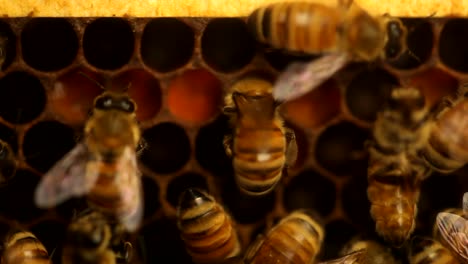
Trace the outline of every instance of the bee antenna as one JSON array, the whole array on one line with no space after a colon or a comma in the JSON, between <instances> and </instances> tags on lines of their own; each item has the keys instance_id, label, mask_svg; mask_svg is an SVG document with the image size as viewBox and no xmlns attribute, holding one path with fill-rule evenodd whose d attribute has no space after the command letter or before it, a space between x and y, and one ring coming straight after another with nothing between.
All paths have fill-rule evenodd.
<instances>
[{"instance_id":1,"label":"bee antenna","mask_svg":"<svg viewBox=\"0 0 468 264\"><path fill-rule=\"evenodd\" d=\"M128 91L132 85L132 82L129 82L127 86L123 91L124 93L128 92Z\"/></svg>"},{"instance_id":2,"label":"bee antenna","mask_svg":"<svg viewBox=\"0 0 468 264\"><path fill-rule=\"evenodd\" d=\"M49 254L49 259L52 259L56 251L57 247L55 247L52 251L50 255Z\"/></svg>"},{"instance_id":3,"label":"bee antenna","mask_svg":"<svg viewBox=\"0 0 468 264\"><path fill-rule=\"evenodd\" d=\"M104 86L96 80L92 78L87 74L82 71L79 71L78 74L79 74L86 78L94 83L103 90L106 90Z\"/></svg>"},{"instance_id":4,"label":"bee antenna","mask_svg":"<svg viewBox=\"0 0 468 264\"><path fill-rule=\"evenodd\" d=\"M420 63L421 63L421 59L414 53L408 48L407 51L408 55L416 60Z\"/></svg>"}]
</instances>

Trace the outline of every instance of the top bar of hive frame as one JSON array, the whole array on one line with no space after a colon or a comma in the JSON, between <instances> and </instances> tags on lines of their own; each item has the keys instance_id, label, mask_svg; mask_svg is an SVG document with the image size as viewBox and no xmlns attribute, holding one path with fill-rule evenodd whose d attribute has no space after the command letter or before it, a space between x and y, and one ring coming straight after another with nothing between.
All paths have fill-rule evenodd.
<instances>
[{"instance_id":1,"label":"top bar of hive frame","mask_svg":"<svg viewBox=\"0 0 468 264\"><path fill-rule=\"evenodd\" d=\"M132 0L16 0L0 0L0 14L5 17L24 17L28 16L37 17L122 17L126 16L133 17L241 17L246 16L256 8L269 3L291 1L296 0ZM468 0L355 0L355 2L374 15L388 14L392 16L408 17L447 16L451 15L460 16L468 16ZM303 1L317 2L329 4L335 4L334 0L298 0Z\"/></svg>"}]
</instances>

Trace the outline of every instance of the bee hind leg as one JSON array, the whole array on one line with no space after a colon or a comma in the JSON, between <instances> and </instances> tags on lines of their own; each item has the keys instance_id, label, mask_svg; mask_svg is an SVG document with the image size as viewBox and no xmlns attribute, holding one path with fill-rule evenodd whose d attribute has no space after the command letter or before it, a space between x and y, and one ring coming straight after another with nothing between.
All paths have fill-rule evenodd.
<instances>
[{"instance_id":1,"label":"bee hind leg","mask_svg":"<svg viewBox=\"0 0 468 264\"><path fill-rule=\"evenodd\" d=\"M293 130L289 128L285 128L286 146L286 167L292 167L296 162L298 154L298 148L295 134L294 130Z\"/></svg>"}]
</instances>

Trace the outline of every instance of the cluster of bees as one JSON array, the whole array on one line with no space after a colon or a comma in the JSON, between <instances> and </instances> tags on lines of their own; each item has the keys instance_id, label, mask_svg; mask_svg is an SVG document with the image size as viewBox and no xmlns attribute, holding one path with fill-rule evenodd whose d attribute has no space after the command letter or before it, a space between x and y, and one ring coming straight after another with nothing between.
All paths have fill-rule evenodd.
<instances>
[{"instance_id":1,"label":"cluster of bees","mask_svg":"<svg viewBox=\"0 0 468 264\"><path fill-rule=\"evenodd\" d=\"M280 113L281 103L298 97L314 89L350 62L358 61L393 60L409 50L405 46L407 30L400 20L388 16L376 17L371 16L351 1L342 1L336 6L327 6L313 3L278 3L257 9L248 17L248 25L256 39L275 48L310 54L324 54L321 58L304 63L292 63L274 83L257 77L246 77L234 83L226 96L223 111L230 119L232 133L225 136L223 143L227 154L232 158L236 184L246 195L261 196L270 193L295 162L297 155L297 146L294 131L285 125ZM394 88L385 106L378 114L373 130L373 139L366 143L369 153L368 182L368 197L371 203L371 215L376 224L376 230L389 247L372 240L358 239L344 248L340 258L319 263L378 263L398 263L390 253L390 247L401 247L410 244L408 259L411 264L434 263L468 263L468 192L463 199L464 209L453 208L438 215L434 228L434 238L411 237L414 230L421 183L434 172L449 173L465 165L468 161L467 135L465 130L468 124L468 85L464 85L455 95L447 97L438 107L429 109L421 92L413 87ZM34 201L39 208L52 208L74 197L86 197L89 208L76 214L67 230L67 240L62 251L62 263L131 263L134 249L127 236L137 231L143 218L143 196L141 176L137 163L138 155L145 146L135 115L137 104L124 93L106 91L95 99L93 110L85 126L83 139L43 176L35 192ZM306 209L293 211L243 250L230 214L205 190L190 188L181 194L177 211L177 223L181 237L194 263L316 263L325 235L323 224L315 213ZM32 233L20 228L10 231L2 245L2 263L51 263L49 253ZM14 155L7 143L1 141L0 160L2 181L8 181L15 169Z\"/></svg>"}]
</instances>

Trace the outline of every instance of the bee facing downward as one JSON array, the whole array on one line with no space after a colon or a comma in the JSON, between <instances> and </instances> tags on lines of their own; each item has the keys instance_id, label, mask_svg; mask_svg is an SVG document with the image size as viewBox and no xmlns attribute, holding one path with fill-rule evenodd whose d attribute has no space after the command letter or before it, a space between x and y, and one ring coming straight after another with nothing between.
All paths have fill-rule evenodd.
<instances>
[{"instance_id":1,"label":"bee facing downward","mask_svg":"<svg viewBox=\"0 0 468 264\"><path fill-rule=\"evenodd\" d=\"M137 229L142 218L143 207L141 176L137 165L136 150L140 140L141 133L135 117L136 105L127 95L106 91L95 99L93 112L85 126L84 132L85 136L83 141L79 143L44 175L35 192L35 204L41 208L49 208L61 203L70 198L86 195L89 204L121 222L130 232Z\"/></svg>"},{"instance_id":2,"label":"bee facing downward","mask_svg":"<svg viewBox=\"0 0 468 264\"><path fill-rule=\"evenodd\" d=\"M66 240L62 254L62 262L69 264L79 263L82 264L103 264L130 263L133 246L128 242L123 243L122 252L117 252L112 249L113 245L112 241L114 240L111 226L107 222L106 217L98 212L94 211L78 218L71 223L68 228Z\"/></svg>"},{"instance_id":3,"label":"bee facing downward","mask_svg":"<svg viewBox=\"0 0 468 264\"><path fill-rule=\"evenodd\" d=\"M271 94L272 83L258 78L246 78L237 82L231 87L232 92L226 95L224 113L229 116L233 132L225 137L224 142L226 153L233 158L233 165L237 184L243 192L252 195L262 195L272 191L281 178L286 168L294 164L297 156L297 148L294 132L290 129L286 128L278 111L277 106Z\"/></svg>"},{"instance_id":4,"label":"bee facing downward","mask_svg":"<svg viewBox=\"0 0 468 264\"><path fill-rule=\"evenodd\" d=\"M303 210L297 210L285 217L264 236L259 236L259 238L250 245L245 254L244 259L246 264L285 264L289 263L302 264L314 263L317 256L320 251L324 236L324 231L323 227L311 213Z\"/></svg>"},{"instance_id":5,"label":"bee facing downward","mask_svg":"<svg viewBox=\"0 0 468 264\"><path fill-rule=\"evenodd\" d=\"M278 100L290 100L300 96L315 88L344 66L350 61L373 61L377 59L394 59L401 55L406 49L406 42L407 30L399 19L386 16L372 17L364 10L351 1L345 2L341 0L338 5L334 7L312 2L292 2L276 3L259 8L252 12L248 18L248 26L256 39L260 42L270 44L273 48L284 49L289 51L310 54L319 54L326 53L323 57L308 63L293 63L281 74L276 83L272 95Z\"/></svg>"},{"instance_id":6,"label":"bee facing downward","mask_svg":"<svg viewBox=\"0 0 468 264\"><path fill-rule=\"evenodd\" d=\"M237 232L232 222L231 218L219 204L209 195L205 192L197 189L187 189L181 196L177 210L177 223L187 250L191 256L194 263L219 263L229 258L238 256L241 250Z\"/></svg>"},{"instance_id":7,"label":"bee facing downward","mask_svg":"<svg viewBox=\"0 0 468 264\"><path fill-rule=\"evenodd\" d=\"M428 120L430 116L425 104L424 96L416 88L397 88L392 91L387 107L378 114L373 130L373 141L367 143L369 148L368 187L367 191L371 206L371 216L375 220L377 233L394 246L401 246L409 237L414 229L421 182L429 175L430 171L424 162L417 157L417 151L426 144L431 128L431 124Z\"/></svg>"},{"instance_id":8,"label":"bee facing downward","mask_svg":"<svg viewBox=\"0 0 468 264\"><path fill-rule=\"evenodd\" d=\"M52 264L47 251L43 244L39 241L35 235L27 231L15 230L7 235L3 245L3 252L0 263L7 264Z\"/></svg>"}]
</instances>

